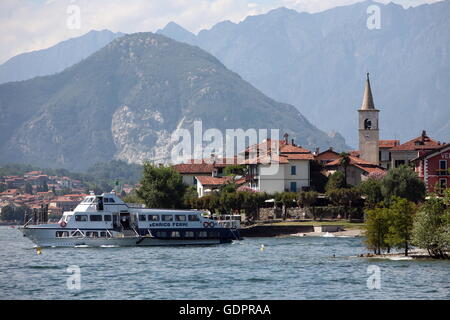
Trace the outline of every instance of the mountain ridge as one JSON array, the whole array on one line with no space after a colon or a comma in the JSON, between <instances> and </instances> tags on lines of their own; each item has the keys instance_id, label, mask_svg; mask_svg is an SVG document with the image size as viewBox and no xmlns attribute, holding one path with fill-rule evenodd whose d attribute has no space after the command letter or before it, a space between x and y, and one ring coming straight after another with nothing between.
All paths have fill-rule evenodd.
<instances>
[{"instance_id":1,"label":"mountain ridge","mask_svg":"<svg viewBox=\"0 0 450 320\"><path fill-rule=\"evenodd\" d=\"M151 33L137 33L118 38L87 58L57 74L0 85L0 132L5 133L0 143L0 162L18 162L55 167L82 169L94 163L112 159L124 160L131 163L139 163L146 160L168 160L171 148L175 143L169 135L177 128L191 129L195 120L202 120L204 129L217 128L223 132L227 129L278 128L281 134L288 132L298 143L310 148L333 146L338 149L346 149L344 139L338 135L332 137L317 129L292 106L277 102L261 93L237 74L228 70L218 59L200 48L177 42L164 36Z\"/></svg>"},{"instance_id":2,"label":"mountain ridge","mask_svg":"<svg viewBox=\"0 0 450 320\"><path fill-rule=\"evenodd\" d=\"M450 24L446 12L450 12L450 0L429 4L425 4L406 9L395 3L384 4L368 1L337 7L313 14L282 8L275 9L265 14L250 16L238 23L228 22L222 25L218 24L206 30L202 30L196 35L194 44L213 54L231 70L236 72L264 93L277 100L294 105L313 123L328 131L337 131L343 134L350 145L357 146L356 115L355 111L361 104L365 74L370 71L376 104L381 110L381 135L383 139L398 139L405 141L420 133L423 128L437 139L446 140L450 135L450 113L446 107L446 101L450 100L450 83L445 75L450 71L450 47L448 43ZM369 30L366 25L369 15L366 10L371 4L380 7L381 29ZM400 113L415 114L406 123Z\"/></svg>"}]
</instances>

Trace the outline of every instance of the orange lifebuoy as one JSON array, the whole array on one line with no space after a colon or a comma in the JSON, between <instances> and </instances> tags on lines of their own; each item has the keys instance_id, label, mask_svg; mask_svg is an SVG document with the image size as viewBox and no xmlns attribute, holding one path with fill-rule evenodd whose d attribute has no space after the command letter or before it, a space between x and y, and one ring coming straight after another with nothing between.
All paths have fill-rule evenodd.
<instances>
[{"instance_id":1,"label":"orange lifebuoy","mask_svg":"<svg viewBox=\"0 0 450 320\"><path fill-rule=\"evenodd\" d=\"M66 227L67 225L68 224L64 221L60 222L60 224L61 227Z\"/></svg>"}]
</instances>

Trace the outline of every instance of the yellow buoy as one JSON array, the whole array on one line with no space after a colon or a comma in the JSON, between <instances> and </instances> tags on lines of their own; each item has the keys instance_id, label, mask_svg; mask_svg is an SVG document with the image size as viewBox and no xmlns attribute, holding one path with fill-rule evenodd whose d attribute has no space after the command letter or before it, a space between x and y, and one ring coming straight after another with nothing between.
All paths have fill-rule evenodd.
<instances>
[{"instance_id":1,"label":"yellow buoy","mask_svg":"<svg viewBox=\"0 0 450 320\"><path fill-rule=\"evenodd\" d=\"M265 248L264 244L261 244L260 250L263 251L265 250Z\"/></svg>"},{"instance_id":2,"label":"yellow buoy","mask_svg":"<svg viewBox=\"0 0 450 320\"><path fill-rule=\"evenodd\" d=\"M39 247L36 248L36 252L39 256L42 252L40 247Z\"/></svg>"}]
</instances>

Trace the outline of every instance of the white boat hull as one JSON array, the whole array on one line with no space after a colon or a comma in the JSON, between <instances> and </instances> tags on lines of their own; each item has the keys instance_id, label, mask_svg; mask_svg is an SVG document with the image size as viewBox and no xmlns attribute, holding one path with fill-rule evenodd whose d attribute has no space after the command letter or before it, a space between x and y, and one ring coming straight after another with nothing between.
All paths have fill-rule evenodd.
<instances>
[{"instance_id":1,"label":"white boat hull","mask_svg":"<svg viewBox=\"0 0 450 320\"><path fill-rule=\"evenodd\" d=\"M212 245L221 243L220 239L194 239L190 240L184 239L161 239L150 237L125 237L103 238L75 237L58 238L54 237L55 229L23 228L19 228L20 231L34 243L39 247L87 247L124 246L164 246L168 245L172 246L177 245Z\"/></svg>"}]
</instances>

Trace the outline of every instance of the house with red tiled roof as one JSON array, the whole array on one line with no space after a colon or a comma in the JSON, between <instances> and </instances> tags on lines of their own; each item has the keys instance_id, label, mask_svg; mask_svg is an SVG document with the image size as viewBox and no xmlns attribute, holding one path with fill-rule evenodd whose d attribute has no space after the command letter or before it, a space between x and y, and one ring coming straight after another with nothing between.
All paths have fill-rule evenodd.
<instances>
[{"instance_id":1,"label":"house with red tiled roof","mask_svg":"<svg viewBox=\"0 0 450 320\"><path fill-rule=\"evenodd\" d=\"M355 186L361 182L367 180L370 174L384 174L386 170L382 167L364 160L358 157L350 156L349 157L349 164L346 169L341 165L341 161L342 157L330 162L325 165L327 175L330 175L337 171L342 171L346 170L347 184Z\"/></svg>"},{"instance_id":2,"label":"house with red tiled roof","mask_svg":"<svg viewBox=\"0 0 450 320\"><path fill-rule=\"evenodd\" d=\"M397 167L404 164L409 164L411 161L419 156L421 152L426 152L441 148L443 144L427 136L426 131L422 131L422 134L418 137L393 147L389 149L391 156L391 168Z\"/></svg>"},{"instance_id":3,"label":"house with red tiled roof","mask_svg":"<svg viewBox=\"0 0 450 320\"><path fill-rule=\"evenodd\" d=\"M320 153L318 152L314 155L314 159L323 165L324 165L339 158L339 153L333 150L334 149L330 147L329 149Z\"/></svg>"},{"instance_id":4,"label":"house with red tiled roof","mask_svg":"<svg viewBox=\"0 0 450 320\"><path fill-rule=\"evenodd\" d=\"M415 170L426 185L428 193L436 191L436 187L442 190L450 187L450 144L445 144L433 150L425 151L419 151L419 156L410 161L415 164Z\"/></svg>"},{"instance_id":5,"label":"house with red tiled roof","mask_svg":"<svg viewBox=\"0 0 450 320\"><path fill-rule=\"evenodd\" d=\"M289 143L287 134L284 134L284 140L274 140L268 139L259 144L252 145L240 154L244 159L241 163L247 165L249 175L246 177L248 186L255 190L270 193L289 191L294 192L308 189L310 186L310 162L314 160L314 156L311 151L296 145L293 140Z\"/></svg>"},{"instance_id":6,"label":"house with red tiled roof","mask_svg":"<svg viewBox=\"0 0 450 320\"><path fill-rule=\"evenodd\" d=\"M213 155L208 159L193 159L189 160L185 163L176 164L171 167L181 174L184 183L189 186L196 186L198 181L197 177L222 177L224 174L224 169L228 166L232 165L237 164L237 158L218 158Z\"/></svg>"}]
</instances>

